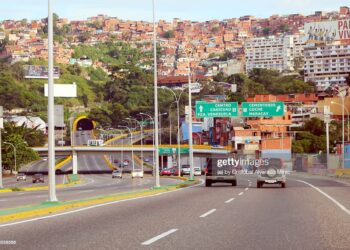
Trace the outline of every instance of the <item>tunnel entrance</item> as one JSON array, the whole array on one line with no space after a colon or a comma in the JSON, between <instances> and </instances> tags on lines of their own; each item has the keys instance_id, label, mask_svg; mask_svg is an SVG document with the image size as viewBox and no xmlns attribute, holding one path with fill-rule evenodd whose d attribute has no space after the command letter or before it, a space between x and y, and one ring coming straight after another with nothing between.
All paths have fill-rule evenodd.
<instances>
[{"instance_id":1,"label":"tunnel entrance","mask_svg":"<svg viewBox=\"0 0 350 250\"><path fill-rule=\"evenodd\" d=\"M76 129L79 130L93 130L94 128L94 126L93 121L87 118L82 118L84 119L80 119L77 123Z\"/></svg>"}]
</instances>

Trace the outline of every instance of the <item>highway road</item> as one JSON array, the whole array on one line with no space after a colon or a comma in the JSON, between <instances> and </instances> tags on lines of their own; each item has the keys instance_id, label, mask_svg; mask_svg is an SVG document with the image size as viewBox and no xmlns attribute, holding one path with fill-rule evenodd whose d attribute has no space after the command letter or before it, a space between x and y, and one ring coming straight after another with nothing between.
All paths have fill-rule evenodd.
<instances>
[{"instance_id":1,"label":"highway road","mask_svg":"<svg viewBox=\"0 0 350 250\"><path fill-rule=\"evenodd\" d=\"M2 249L142 249L326 249L350 249L350 186L325 177L313 177L297 174L289 177L286 189L275 186L257 189L255 176L238 176L238 187L224 184L217 184L207 188L201 185L160 195L111 204L60 216L54 215L48 219L37 220L15 225L0 226L0 240L16 240L16 246L8 246Z\"/></svg>"},{"instance_id":2,"label":"highway road","mask_svg":"<svg viewBox=\"0 0 350 250\"><path fill-rule=\"evenodd\" d=\"M60 201L74 200L102 195L112 194L150 188L154 186L155 182L154 177L146 176L142 179L141 178L131 179L130 175L124 175L122 179L112 179L110 174L93 174L89 175L82 175L83 183L81 184L69 187L57 189L57 196ZM0 209L33 204L37 204L47 200L48 198L48 190L41 190L39 191L22 191L6 193L0 193ZM161 181L162 185L179 183L181 181L167 178L162 178ZM57 184L61 184L63 182L57 182ZM63 181L63 175L61 175L62 179Z\"/></svg>"}]
</instances>

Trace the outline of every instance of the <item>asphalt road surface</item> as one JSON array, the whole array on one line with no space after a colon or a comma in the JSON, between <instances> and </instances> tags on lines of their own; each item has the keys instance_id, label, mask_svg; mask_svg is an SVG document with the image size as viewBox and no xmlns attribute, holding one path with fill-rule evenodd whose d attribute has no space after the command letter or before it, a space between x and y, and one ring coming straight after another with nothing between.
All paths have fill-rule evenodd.
<instances>
[{"instance_id":1,"label":"asphalt road surface","mask_svg":"<svg viewBox=\"0 0 350 250\"><path fill-rule=\"evenodd\" d=\"M13 225L0 228L0 240L16 240L16 246L3 246L3 249L127 249L326 249L350 249L350 186L327 178L294 175L289 177L285 190L275 185L257 190L254 176L239 176L237 188L226 184L216 184L207 188L201 185L161 195L111 204L60 216Z\"/></svg>"},{"instance_id":2,"label":"asphalt road surface","mask_svg":"<svg viewBox=\"0 0 350 250\"><path fill-rule=\"evenodd\" d=\"M123 175L123 179L112 179L110 174L92 174L90 175L81 175L81 178L84 180L82 184L64 188L57 189L57 196L60 201L83 199L100 195L105 195L151 188L155 185L155 181L154 177L146 176L143 179L139 178L131 179L130 175ZM0 209L39 203L48 200L48 190L41 190L39 191L22 191L6 193L0 193ZM162 185L178 183L181 181L167 178L162 178L161 181ZM56 182L56 184L61 184L61 182ZM45 182L47 186L46 178L45 175ZM63 179L63 175L59 176Z\"/></svg>"}]
</instances>

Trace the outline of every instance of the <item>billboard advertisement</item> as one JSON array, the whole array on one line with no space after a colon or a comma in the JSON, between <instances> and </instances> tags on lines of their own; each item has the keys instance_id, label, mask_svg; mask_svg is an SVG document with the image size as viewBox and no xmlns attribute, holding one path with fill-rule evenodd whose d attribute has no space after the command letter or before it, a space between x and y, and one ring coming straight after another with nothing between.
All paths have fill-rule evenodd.
<instances>
[{"instance_id":1,"label":"billboard advertisement","mask_svg":"<svg viewBox=\"0 0 350 250\"><path fill-rule=\"evenodd\" d=\"M305 33L305 42L312 43L330 43L334 41L342 41L350 39L350 18L345 20L325 21L320 22L316 22L306 23L304 27Z\"/></svg>"},{"instance_id":2,"label":"billboard advertisement","mask_svg":"<svg viewBox=\"0 0 350 250\"><path fill-rule=\"evenodd\" d=\"M48 79L48 68L47 66L35 65L24 65L24 78L33 79ZM60 73L59 67L54 67L53 70L53 78L58 80Z\"/></svg>"},{"instance_id":3,"label":"billboard advertisement","mask_svg":"<svg viewBox=\"0 0 350 250\"><path fill-rule=\"evenodd\" d=\"M54 84L54 97L68 97L66 98L73 97L77 97L77 85L73 83L74 84ZM44 89L44 93L47 98L48 95L48 84L45 84Z\"/></svg>"}]
</instances>

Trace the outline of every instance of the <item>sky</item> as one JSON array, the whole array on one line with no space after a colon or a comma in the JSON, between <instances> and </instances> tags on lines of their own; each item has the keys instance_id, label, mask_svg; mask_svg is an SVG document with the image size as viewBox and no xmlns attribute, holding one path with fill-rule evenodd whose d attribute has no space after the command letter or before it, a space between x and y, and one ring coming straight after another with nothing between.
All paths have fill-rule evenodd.
<instances>
[{"instance_id":1,"label":"sky","mask_svg":"<svg viewBox=\"0 0 350 250\"><path fill-rule=\"evenodd\" d=\"M248 15L264 18L274 14L311 14L315 11L334 11L338 10L340 6L350 6L350 0L155 0L155 7L156 19L172 20L174 18L186 19L196 21L204 21L216 19L220 20ZM152 21L152 0L51 0L53 4L53 10L61 17L65 17L71 20L83 20L89 17L99 14L105 14L109 16L127 20L137 20ZM47 17L47 10L48 0L0 0L0 20L5 20L10 19L19 20L25 18L29 20L35 20Z\"/></svg>"}]
</instances>

